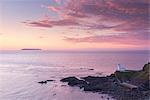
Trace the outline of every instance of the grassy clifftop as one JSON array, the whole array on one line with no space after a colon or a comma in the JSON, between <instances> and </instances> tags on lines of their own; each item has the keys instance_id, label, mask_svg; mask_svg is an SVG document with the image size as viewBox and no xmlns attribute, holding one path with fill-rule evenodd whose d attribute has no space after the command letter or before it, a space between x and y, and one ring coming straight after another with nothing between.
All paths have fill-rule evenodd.
<instances>
[{"instance_id":1,"label":"grassy clifftop","mask_svg":"<svg viewBox=\"0 0 150 100\"><path fill-rule=\"evenodd\" d=\"M148 80L149 80L150 67L150 63L146 64L145 64L143 68L144 69L136 73L138 74L135 76L135 79L140 79L144 81L145 79L145 81Z\"/></svg>"},{"instance_id":2,"label":"grassy clifftop","mask_svg":"<svg viewBox=\"0 0 150 100\"><path fill-rule=\"evenodd\" d=\"M141 82L149 80L150 65L150 63L148 63L144 65L143 69L138 71L128 70L126 72L122 72L116 71L115 73L118 79L120 79L122 81L132 81Z\"/></svg>"}]
</instances>

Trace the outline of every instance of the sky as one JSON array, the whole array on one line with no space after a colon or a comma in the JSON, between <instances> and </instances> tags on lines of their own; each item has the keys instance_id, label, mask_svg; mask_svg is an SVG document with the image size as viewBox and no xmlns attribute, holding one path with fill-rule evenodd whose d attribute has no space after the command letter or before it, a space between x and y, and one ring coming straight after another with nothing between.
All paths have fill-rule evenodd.
<instances>
[{"instance_id":1,"label":"sky","mask_svg":"<svg viewBox=\"0 0 150 100\"><path fill-rule=\"evenodd\" d=\"M40 48L46 50L148 50L150 45L149 36L149 0L0 0L0 50L16 50L24 48Z\"/></svg>"}]
</instances>

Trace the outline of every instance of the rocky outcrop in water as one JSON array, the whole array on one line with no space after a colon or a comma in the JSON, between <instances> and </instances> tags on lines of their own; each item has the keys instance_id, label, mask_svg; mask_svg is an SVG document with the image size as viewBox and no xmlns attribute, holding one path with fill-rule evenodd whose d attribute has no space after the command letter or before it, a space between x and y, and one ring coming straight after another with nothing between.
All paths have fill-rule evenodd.
<instances>
[{"instance_id":1,"label":"rocky outcrop in water","mask_svg":"<svg viewBox=\"0 0 150 100\"><path fill-rule=\"evenodd\" d=\"M144 100L144 99L148 100L149 98L150 89L149 84L149 73L150 63L146 64L145 64L142 70L138 71L129 71L129 70L125 72L116 72L108 76L104 77L100 77L90 76L77 78L73 76L74 77L70 77L64 78L60 81L64 82L68 82L68 85L71 86L76 86L81 88L85 91L99 92L102 93L109 94L115 98L119 100ZM127 83L136 85L138 88L135 90L129 89L131 88L122 87L119 83L117 78L122 81Z\"/></svg>"},{"instance_id":2,"label":"rocky outcrop in water","mask_svg":"<svg viewBox=\"0 0 150 100\"><path fill-rule=\"evenodd\" d=\"M45 81L40 81L37 83L42 84L47 84L49 82L55 81L53 80L47 80Z\"/></svg>"}]
</instances>

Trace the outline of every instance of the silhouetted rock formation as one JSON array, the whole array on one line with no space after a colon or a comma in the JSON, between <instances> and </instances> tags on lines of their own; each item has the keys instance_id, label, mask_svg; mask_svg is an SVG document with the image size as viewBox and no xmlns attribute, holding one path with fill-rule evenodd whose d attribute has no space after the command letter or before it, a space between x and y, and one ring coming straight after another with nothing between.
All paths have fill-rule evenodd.
<instances>
[{"instance_id":1,"label":"silhouetted rock formation","mask_svg":"<svg viewBox=\"0 0 150 100\"><path fill-rule=\"evenodd\" d=\"M85 82L87 81L79 80L78 78L74 77L67 77L69 78L65 78L60 81L64 82L68 82L68 85L73 86L79 86L81 88L88 83Z\"/></svg>"},{"instance_id":2,"label":"silhouetted rock formation","mask_svg":"<svg viewBox=\"0 0 150 100\"><path fill-rule=\"evenodd\" d=\"M37 83L43 84L46 84L48 82L46 81L41 81Z\"/></svg>"},{"instance_id":3,"label":"silhouetted rock formation","mask_svg":"<svg viewBox=\"0 0 150 100\"><path fill-rule=\"evenodd\" d=\"M55 80L47 80L45 81L41 81L37 83L42 84L47 84L47 82L51 82Z\"/></svg>"}]
</instances>

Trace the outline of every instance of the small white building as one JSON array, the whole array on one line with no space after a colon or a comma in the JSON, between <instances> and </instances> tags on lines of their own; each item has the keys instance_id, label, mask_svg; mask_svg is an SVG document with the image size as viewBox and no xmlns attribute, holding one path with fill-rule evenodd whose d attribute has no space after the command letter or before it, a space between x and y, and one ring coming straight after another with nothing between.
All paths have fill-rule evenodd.
<instances>
[{"instance_id":1,"label":"small white building","mask_svg":"<svg viewBox=\"0 0 150 100\"><path fill-rule=\"evenodd\" d=\"M124 72L126 71L126 68L120 64L117 64L117 71Z\"/></svg>"}]
</instances>

